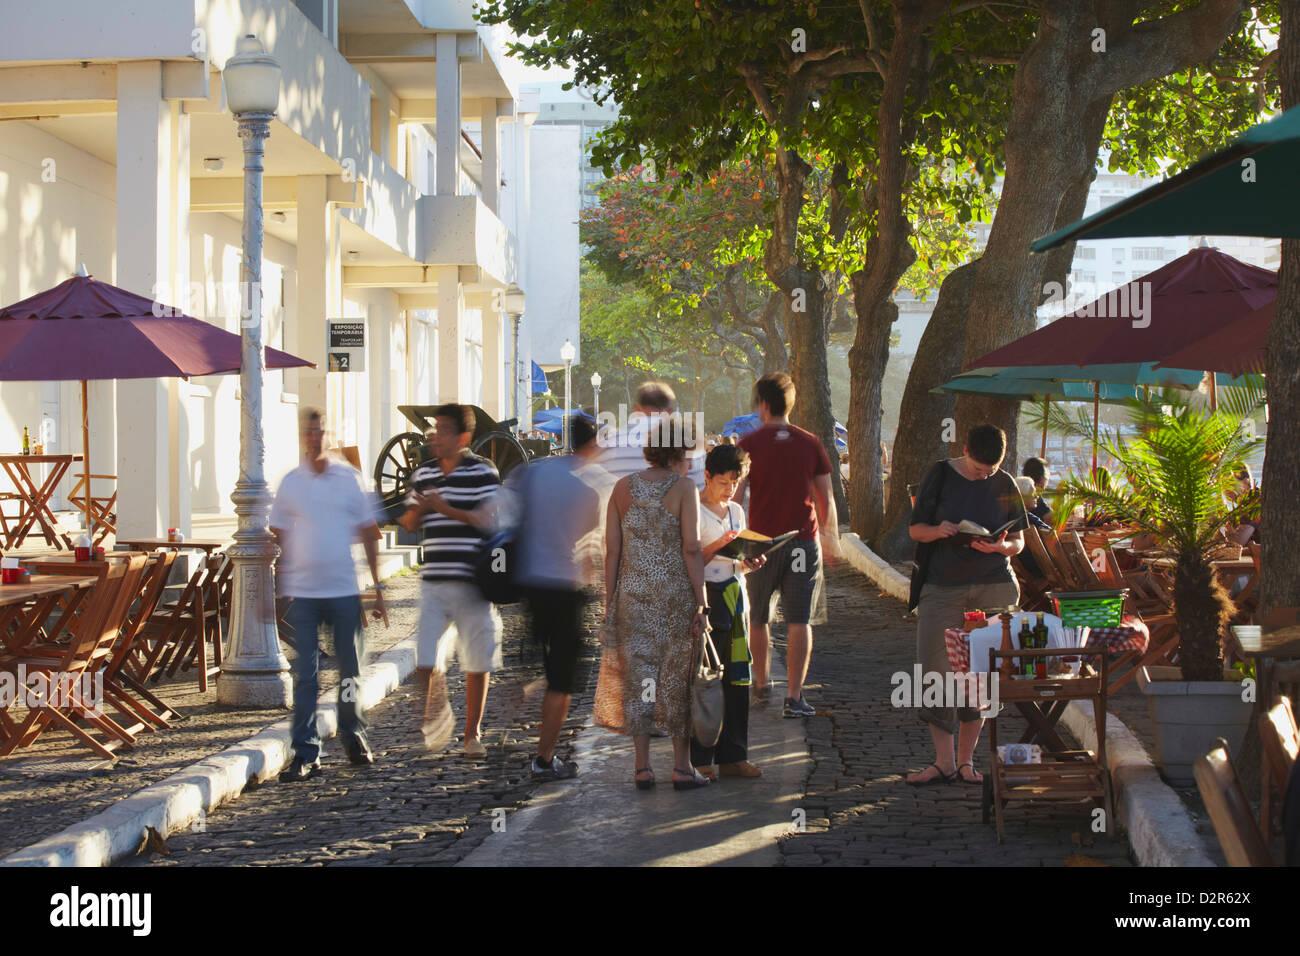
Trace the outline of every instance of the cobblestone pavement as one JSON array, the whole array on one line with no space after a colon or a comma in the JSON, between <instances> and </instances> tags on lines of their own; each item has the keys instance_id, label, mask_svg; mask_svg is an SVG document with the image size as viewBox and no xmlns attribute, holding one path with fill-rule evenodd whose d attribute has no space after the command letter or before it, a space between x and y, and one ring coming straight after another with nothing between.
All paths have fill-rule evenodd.
<instances>
[{"instance_id":1,"label":"cobblestone pavement","mask_svg":"<svg viewBox=\"0 0 1300 956\"><path fill-rule=\"evenodd\" d=\"M981 822L981 788L956 785L914 789L903 784L903 774L930 762L928 732L912 712L890 707L891 673L911 667L915 630L896 601L878 596L870 583L843 567L829 575L831 625L818 629L808 696L820 714L806 722L806 742L814 763L799 807L806 812L806 831L780 839L780 861L785 865L1061 865L1071 858L1127 866L1127 843L1091 833L1086 807L1011 809L1006 845L998 846L992 825ZM523 687L538 676L535 664L521 664L516 653L524 622L513 608L505 614L508 666L493 682L486 721L489 756L470 761L453 750L434 754L423 749L418 726L419 701L410 682L372 711L372 741L381 762L361 770L342 763L336 746L327 751L325 775L304 784L270 783L211 814L197 830L170 838L170 856L152 856L149 865L308 865L453 864L463 859L493 831L493 824L529 801L537 787L528 777L538 700L524 698ZM577 696L560 752L590 716L590 681L587 693ZM1018 734L1018 718L1006 717L1003 734ZM978 766L987 767L986 744L976 757ZM459 681L453 680L453 701L459 706Z\"/></svg>"},{"instance_id":2,"label":"cobblestone pavement","mask_svg":"<svg viewBox=\"0 0 1300 956\"><path fill-rule=\"evenodd\" d=\"M263 728L287 716L288 711L220 707L216 702L215 682L210 682L207 694L199 694L196 678L182 672L151 689L187 716L167 730L140 735L136 749L120 752L116 762L100 760L61 729L47 730L35 745L0 759L0 857L52 835L99 812L135 792L257 733ZM389 628L367 629L369 655L375 657L413 632L418 618L418 576L409 573L388 580L386 595L389 606ZM335 660L328 639L322 644L331 655L321 661L321 691L333 688L338 680Z\"/></svg>"},{"instance_id":3,"label":"cobblestone pavement","mask_svg":"<svg viewBox=\"0 0 1300 956\"><path fill-rule=\"evenodd\" d=\"M916 630L899 601L880 595L868 580L843 564L828 574L829 625L816 629L807 696L818 715L806 722L806 738L813 765L804 800L806 830L781 840L782 857L786 866L875 864L880 865L1061 865L1074 854L1112 865L1129 865L1127 842L1091 833L1088 807L1046 807L1015 805L1008 809L1006 845L998 845L993 825L981 822L981 787L956 784L914 788L904 784L905 773L925 768L934 757L928 730L913 711L890 706L891 674L912 668ZM1025 724L1008 709L1003 710L1001 738L1017 740ZM974 759L977 769L988 770L987 728Z\"/></svg>"},{"instance_id":4,"label":"cobblestone pavement","mask_svg":"<svg viewBox=\"0 0 1300 956\"><path fill-rule=\"evenodd\" d=\"M525 696L525 686L541 677L540 661L523 641L525 624L518 606L502 610L506 667L493 676L483 727L488 757L476 760L461 755L458 740L444 752L432 753L424 748L420 727L424 696L411 679L367 713L369 740L378 760L372 767L358 768L344 762L337 740L325 742L324 772L310 781L288 784L272 781L217 810L191 831L168 838L169 855L129 861L125 865L453 865L471 852L507 814L525 803L538 785L530 779L530 764L535 748L540 696ZM573 734L582 727L591 711L595 649L589 646L584 658L588 666L588 689L576 697L556 752L566 756ZM463 682L454 669L448 682L459 735L463 714ZM588 607L589 628L595 631L597 607Z\"/></svg>"}]
</instances>

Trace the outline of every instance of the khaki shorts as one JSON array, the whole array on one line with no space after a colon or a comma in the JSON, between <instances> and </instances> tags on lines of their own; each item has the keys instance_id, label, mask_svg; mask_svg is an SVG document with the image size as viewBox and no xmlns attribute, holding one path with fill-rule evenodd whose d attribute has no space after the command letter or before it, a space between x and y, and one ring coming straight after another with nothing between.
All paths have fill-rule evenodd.
<instances>
[{"instance_id":1,"label":"khaki shorts","mask_svg":"<svg viewBox=\"0 0 1300 956\"><path fill-rule=\"evenodd\" d=\"M485 599L476 583L467 581L425 581L421 581L421 608L417 648L417 666L445 671L448 658L453 655L465 673L486 673L502 668L502 624L494 605ZM451 624L455 629L448 633Z\"/></svg>"},{"instance_id":2,"label":"khaki shorts","mask_svg":"<svg viewBox=\"0 0 1300 956\"><path fill-rule=\"evenodd\" d=\"M921 665L923 673L947 674L951 672L944 637L945 629L963 626L965 610L992 610L1016 604L1019 598L1019 584L1014 581L954 586L940 586L928 583L923 586L917 611L917 660ZM975 708L950 706L939 708L920 707L919 715L922 720L949 733L956 734L959 724L980 719L980 712Z\"/></svg>"}]
</instances>

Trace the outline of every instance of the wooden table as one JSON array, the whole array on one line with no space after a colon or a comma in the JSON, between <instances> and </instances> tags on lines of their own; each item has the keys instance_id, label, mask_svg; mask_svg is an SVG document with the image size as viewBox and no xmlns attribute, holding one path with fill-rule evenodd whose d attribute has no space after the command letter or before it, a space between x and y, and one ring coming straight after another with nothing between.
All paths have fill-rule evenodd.
<instances>
[{"instance_id":1,"label":"wooden table","mask_svg":"<svg viewBox=\"0 0 1300 956\"><path fill-rule=\"evenodd\" d=\"M78 576L33 574L29 583L0 585L0 640L9 653L19 653L37 635L52 611L66 598L73 611L98 581L97 575ZM70 611L65 609L64 620Z\"/></svg>"},{"instance_id":2,"label":"wooden table","mask_svg":"<svg viewBox=\"0 0 1300 956\"><path fill-rule=\"evenodd\" d=\"M22 544L28 533L38 523L47 542L56 549L62 549L68 543L57 534L54 517L49 508L49 501L58 485L72 464L82 460L82 456L70 454L40 455L12 455L0 455L0 463L16 490L16 499L21 503L16 525L10 530L7 518L2 522L6 538L5 549L9 550ZM52 465L49 476L38 485L31 473L31 465Z\"/></svg>"},{"instance_id":3,"label":"wooden table","mask_svg":"<svg viewBox=\"0 0 1300 956\"><path fill-rule=\"evenodd\" d=\"M162 549L171 549L178 550L191 549L200 550L209 555L214 551L224 549L232 542L200 541L190 541L176 542L165 539L141 538L116 538L116 545L136 551L147 552Z\"/></svg>"}]
</instances>

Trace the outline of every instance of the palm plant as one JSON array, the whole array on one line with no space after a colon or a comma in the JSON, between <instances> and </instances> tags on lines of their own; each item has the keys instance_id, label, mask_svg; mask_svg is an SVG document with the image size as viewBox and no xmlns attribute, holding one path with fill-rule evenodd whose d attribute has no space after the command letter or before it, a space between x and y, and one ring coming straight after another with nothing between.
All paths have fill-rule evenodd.
<instances>
[{"instance_id":1,"label":"palm plant","mask_svg":"<svg viewBox=\"0 0 1300 956\"><path fill-rule=\"evenodd\" d=\"M1257 440L1240 416L1182 407L1148 412L1147 429L1129 441L1107 432L1100 444L1119 463L1114 475L1103 472L1083 479L1072 475L1063 483L1067 493L1089 499L1093 504L1155 538L1157 548L1175 560L1174 611L1179 630L1182 676L1187 681L1215 681L1223 678L1219 636L1235 609L1216 577L1209 554L1222 528L1258 514L1259 500L1253 495L1233 503L1226 495L1235 488L1236 476Z\"/></svg>"}]
</instances>

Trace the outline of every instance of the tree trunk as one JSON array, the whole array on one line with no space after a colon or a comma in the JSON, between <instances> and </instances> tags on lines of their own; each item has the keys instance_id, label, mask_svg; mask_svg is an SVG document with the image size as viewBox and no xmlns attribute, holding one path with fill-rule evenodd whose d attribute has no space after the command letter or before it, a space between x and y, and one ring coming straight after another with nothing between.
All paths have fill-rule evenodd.
<instances>
[{"instance_id":1,"label":"tree trunk","mask_svg":"<svg viewBox=\"0 0 1300 956\"><path fill-rule=\"evenodd\" d=\"M1282 239L1277 302L1267 338L1267 384L1270 415L1263 472L1262 555L1260 613L1263 618L1279 607L1300 607L1300 550L1294 544L1300 537L1300 501L1294 491L1296 474L1300 474L1300 239ZM1287 110L1300 104L1300 4L1292 3L1284 6L1279 47L1282 106Z\"/></svg>"},{"instance_id":2,"label":"tree trunk","mask_svg":"<svg viewBox=\"0 0 1300 956\"><path fill-rule=\"evenodd\" d=\"M839 460L835 451L827 353L830 295L824 277L799 256L797 247L798 223L804 200L804 189L811 167L793 150L777 149L776 156L777 201L774 212L773 229L765 246L764 267L770 281L785 294L785 326L790 342L789 371L796 387L797 397L791 421L820 438L833 462ZM848 509L838 468L831 468L831 485L841 520L848 520Z\"/></svg>"},{"instance_id":3,"label":"tree trunk","mask_svg":"<svg viewBox=\"0 0 1300 956\"><path fill-rule=\"evenodd\" d=\"M1197 551L1178 554L1173 587L1174 609L1180 635L1179 654L1183 679L1187 681L1222 681L1223 665L1220 647L1221 630L1236 610L1205 556Z\"/></svg>"},{"instance_id":4,"label":"tree trunk","mask_svg":"<svg viewBox=\"0 0 1300 956\"><path fill-rule=\"evenodd\" d=\"M834 420L831 405L828 359L829 296L820 276L813 272L809 276L806 300L807 312L788 315L787 323L790 330L790 374L796 386L796 400L790 421L820 438L832 463L831 486L834 493L839 521L849 520L849 506L845 499L838 463L838 453L834 444Z\"/></svg>"},{"instance_id":5,"label":"tree trunk","mask_svg":"<svg viewBox=\"0 0 1300 956\"><path fill-rule=\"evenodd\" d=\"M969 298L979 264L977 260L958 267L945 278L936 305L919 343L904 390L891 469L890 492L882 531L871 539L872 549L889 561L905 560L912 552L912 543L908 533L911 511L906 485L919 483L926 469L934 462L947 456L949 451L945 431L953 415L954 395L947 393L934 395L931 391L959 373Z\"/></svg>"},{"instance_id":6,"label":"tree trunk","mask_svg":"<svg viewBox=\"0 0 1300 956\"><path fill-rule=\"evenodd\" d=\"M1006 169L1001 197L972 294L963 362L968 366L989 352L1035 329L1035 308L1041 301L1044 258L1030 255L1028 243L1052 229L1066 191L1092 170L1109 105L1115 93L1182 69L1211 57L1238 22L1244 4L1238 0L1210 0L1135 26L1136 5L1126 0L1078 4L1077 0L1041 0L1037 34L1017 69L1012 117L1005 143ZM974 425L989 422L1006 429L1013 449L1019 403L962 395L955 404L959 436ZM1095 29L1104 30L1105 51L1093 50Z\"/></svg>"}]
</instances>

